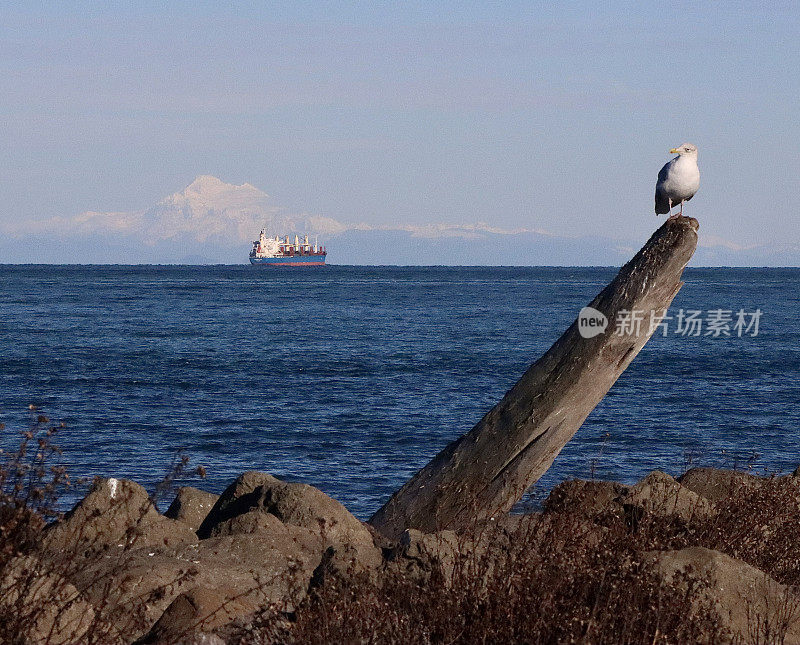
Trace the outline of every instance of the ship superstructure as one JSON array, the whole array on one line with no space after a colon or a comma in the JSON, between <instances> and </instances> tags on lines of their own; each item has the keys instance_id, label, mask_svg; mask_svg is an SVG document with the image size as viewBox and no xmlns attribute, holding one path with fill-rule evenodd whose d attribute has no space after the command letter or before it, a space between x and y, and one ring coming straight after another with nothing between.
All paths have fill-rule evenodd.
<instances>
[{"instance_id":1,"label":"ship superstructure","mask_svg":"<svg viewBox=\"0 0 800 645\"><path fill-rule=\"evenodd\" d=\"M295 234L294 242L290 241L289 234L283 240L279 236L269 237L262 229L259 239L253 242L253 247L249 256L251 264L258 265L287 266L320 266L325 264L326 250L315 241L314 245L310 243L307 234L302 241Z\"/></svg>"}]
</instances>

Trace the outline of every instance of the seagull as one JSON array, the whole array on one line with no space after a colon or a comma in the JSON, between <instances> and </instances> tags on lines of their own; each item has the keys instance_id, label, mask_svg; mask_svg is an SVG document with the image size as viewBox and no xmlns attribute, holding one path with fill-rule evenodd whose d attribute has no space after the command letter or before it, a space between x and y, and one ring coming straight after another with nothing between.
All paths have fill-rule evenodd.
<instances>
[{"instance_id":1,"label":"seagull","mask_svg":"<svg viewBox=\"0 0 800 645\"><path fill-rule=\"evenodd\" d=\"M669 219L682 216L683 203L690 200L700 187L700 172L697 164L698 150L696 146L690 143L684 143L676 148L671 149L670 153L678 153L676 157L663 166L659 173L655 191L655 214L662 214L671 213L672 207L680 202L681 209L679 215L670 215Z\"/></svg>"}]
</instances>

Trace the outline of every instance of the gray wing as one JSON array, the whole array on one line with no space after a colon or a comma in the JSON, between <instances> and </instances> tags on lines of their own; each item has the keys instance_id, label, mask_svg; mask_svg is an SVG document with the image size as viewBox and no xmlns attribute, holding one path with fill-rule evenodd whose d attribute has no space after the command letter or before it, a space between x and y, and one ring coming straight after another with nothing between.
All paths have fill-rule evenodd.
<instances>
[{"instance_id":1,"label":"gray wing","mask_svg":"<svg viewBox=\"0 0 800 645\"><path fill-rule=\"evenodd\" d=\"M662 167L658 174L658 177L655 192L655 214L666 214L670 211L669 195L665 192L664 187L672 161L670 161Z\"/></svg>"}]
</instances>

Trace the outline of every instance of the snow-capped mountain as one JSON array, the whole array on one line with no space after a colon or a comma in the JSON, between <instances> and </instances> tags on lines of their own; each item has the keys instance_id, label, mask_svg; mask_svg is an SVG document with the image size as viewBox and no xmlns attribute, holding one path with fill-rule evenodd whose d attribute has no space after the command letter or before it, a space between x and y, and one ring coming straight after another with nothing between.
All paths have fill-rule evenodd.
<instances>
[{"instance_id":1,"label":"snow-capped mountain","mask_svg":"<svg viewBox=\"0 0 800 645\"><path fill-rule=\"evenodd\" d=\"M183 190L167 197L142 214L142 224L146 240L153 242L181 238L202 242L232 243L250 241L262 227L273 233L285 234L290 233L330 234L344 230L344 226L331 218L306 216L289 214L274 204L266 193L248 183L237 185L229 184L211 175L201 175Z\"/></svg>"},{"instance_id":2,"label":"snow-capped mountain","mask_svg":"<svg viewBox=\"0 0 800 645\"><path fill-rule=\"evenodd\" d=\"M230 184L210 175L201 175L182 190L166 197L148 210L125 212L86 212L70 217L58 217L35 222L21 222L8 232L13 235L48 233L60 236L129 236L131 240L151 246L170 241L219 245L226 247L247 243L256 237L262 228L277 234L299 233L330 235L345 230L345 226L328 217L291 214L273 203L269 195L248 183L238 185Z\"/></svg>"}]
</instances>

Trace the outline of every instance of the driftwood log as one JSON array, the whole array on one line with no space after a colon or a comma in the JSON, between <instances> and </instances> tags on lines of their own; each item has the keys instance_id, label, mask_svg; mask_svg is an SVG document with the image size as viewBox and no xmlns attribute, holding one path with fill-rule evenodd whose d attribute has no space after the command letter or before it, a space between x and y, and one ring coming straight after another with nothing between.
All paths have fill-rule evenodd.
<instances>
[{"instance_id":1,"label":"driftwood log","mask_svg":"<svg viewBox=\"0 0 800 645\"><path fill-rule=\"evenodd\" d=\"M682 284L682 272L696 249L698 224L694 218L681 217L666 221L636 255L589 305L607 317L607 329L592 337L580 331L578 318L490 412L469 432L450 444L412 478L368 521L375 529L395 539L408 527L428 532L459 527L508 511L541 476L652 335ZM583 330L592 329L584 318Z\"/></svg>"}]
</instances>

